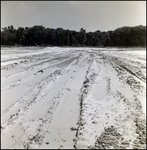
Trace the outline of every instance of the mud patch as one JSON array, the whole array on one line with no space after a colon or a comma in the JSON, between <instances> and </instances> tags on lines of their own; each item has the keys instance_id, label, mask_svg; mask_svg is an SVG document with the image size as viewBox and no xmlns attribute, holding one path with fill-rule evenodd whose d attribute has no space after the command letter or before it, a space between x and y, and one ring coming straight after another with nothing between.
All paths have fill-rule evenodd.
<instances>
[{"instance_id":1,"label":"mud patch","mask_svg":"<svg viewBox=\"0 0 147 150\"><path fill-rule=\"evenodd\" d=\"M107 128L104 130L104 131L96 141L95 144L95 149L112 149L127 148L124 146L118 146L120 145L119 142L120 144L120 139L122 135L119 133L118 133L116 128L112 126ZM129 144L128 142L127 144Z\"/></svg>"},{"instance_id":2,"label":"mud patch","mask_svg":"<svg viewBox=\"0 0 147 150\"><path fill-rule=\"evenodd\" d=\"M136 127L136 133L138 134L137 138L133 143L133 149L146 149L146 127L145 120L140 119L136 118L134 120Z\"/></svg>"},{"instance_id":3,"label":"mud patch","mask_svg":"<svg viewBox=\"0 0 147 150\"><path fill-rule=\"evenodd\" d=\"M132 76L128 76L126 82L126 83L130 85L131 89L136 92L139 92L144 90L143 86L140 85L140 82L135 80Z\"/></svg>"}]
</instances>

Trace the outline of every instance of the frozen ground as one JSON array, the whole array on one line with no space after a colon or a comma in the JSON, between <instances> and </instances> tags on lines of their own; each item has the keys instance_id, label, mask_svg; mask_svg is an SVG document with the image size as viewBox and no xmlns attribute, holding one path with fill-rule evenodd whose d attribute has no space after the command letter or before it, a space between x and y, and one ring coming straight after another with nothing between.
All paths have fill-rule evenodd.
<instances>
[{"instance_id":1,"label":"frozen ground","mask_svg":"<svg viewBox=\"0 0 147 150\"><path fill-rule=\"evenodd\" d=\"M137 149L146 149L146 54L145 49L141 48L70 48L48 47L44 48L36 47L2 47L1 54L1 148L26 149L40 148L49 149L75 148L82 149L107 149L111 148L116 149L126 149L130 148Z\"/></svg>"}]
</instances>

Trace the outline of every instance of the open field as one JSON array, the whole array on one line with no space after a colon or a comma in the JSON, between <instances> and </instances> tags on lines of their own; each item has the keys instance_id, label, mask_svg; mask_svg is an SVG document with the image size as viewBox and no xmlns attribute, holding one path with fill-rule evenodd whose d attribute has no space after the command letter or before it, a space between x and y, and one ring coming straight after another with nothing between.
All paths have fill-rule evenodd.
<instances>
[{"instance_id":1,"label":"open field","mask_svg":"<svg viewBox=\"0 0 147 150\"><path fill-rule=\"evenodd\" d=\"M144 48L71 48L49 47L44 48L38 47L2 47L1 54L1 148L11 148L16 149L20 148L31 149L36 148L55 149L69 148L88 149L99 149L103 148L124 149L130 148L137 149L146 149L146 52Z\"/></svg>"}]
</instances>

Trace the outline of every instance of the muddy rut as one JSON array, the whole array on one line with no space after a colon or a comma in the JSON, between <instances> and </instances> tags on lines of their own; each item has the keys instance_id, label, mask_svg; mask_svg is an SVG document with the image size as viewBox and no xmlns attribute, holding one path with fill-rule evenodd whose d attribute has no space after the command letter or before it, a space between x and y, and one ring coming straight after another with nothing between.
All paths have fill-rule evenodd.
<instances>
[{"instance_id":1,"label":"muddy rut","mask_svg":"<svg viewBox=\"0 0 147 150\"><path fill-rule=\"evenodd\" d=\"M113 51L107 49L75 48L33 48L27 48L21 50L14 48L5 48L2 50L1 69L1 139L2 148L29 149L39 148L54 149L64 149L68 148L73 149L121 149L145 149L146 147L146 91L146 70L145 55L139 54L132 51L119 51Z\"/></svg>"}]
</instances>

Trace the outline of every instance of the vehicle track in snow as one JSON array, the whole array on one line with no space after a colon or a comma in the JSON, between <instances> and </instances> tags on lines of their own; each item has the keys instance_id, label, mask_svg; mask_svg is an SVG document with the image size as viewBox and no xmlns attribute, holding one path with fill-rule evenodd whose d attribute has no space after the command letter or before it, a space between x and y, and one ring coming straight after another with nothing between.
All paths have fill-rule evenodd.
<instances>
[{"instance_id":1,"label":"vehicle track in snow","mask_svg":"<svg viewBox=\"0 0 147 150\"><path fill-rule=\"evenodd\" d=\"M106 56L102 56L99 61L95 61L96 65L95 70L89 69L85 80L83 83L81 94L81 109L80 118L79 123L78 121L79 126L77 130L76 138L74 139L75 143L75 148L81 148L86 149L84 148L97 149L107 149L111 148L115 149L124 148L122 149L131 148L146 148L145 134L146 136L145 118L142 109L142 105L139 99L146 96L143 94L141 98L139 98L137 94L139 91L141 96L141 91L145 91L144 87L140 85L140 82L135 79L131 75L127 76L127 74L128 70L123 70L123 72L120 68L117 68L117 72L115 72L116 69L111 61ZM128 90L131 86L132 93L128 93L126 97L122 91L123 90L128 87ZM124 77L128 80L121 82L122 84L115 82L125 78ZM99 87L98 85L99 82L104 82ZM99 68L101 68L98 74L92 72L98 72ZM132 84L138 84L138 86L132 86ZM91 94L95 91L97 92L95 95ZM98 84L95 87L95 81ZM116 75L112 77L112 73ZM126 85L124 84L129 84L129 87ZM105 95L101 94L102 91ZM112 70L114 66L115 70ZM137 123L135 122L137 117ZM104 64L102 65L97 65L99 64ZM118 72L119 74L119 79L118 76ZM93 76L96 75L97 77Z\"/></svg>"},{"instance_id":2,"label":"vehicle track in snow","mask_svg":"<svg viewBox=\"0 0 147 150\"><path fill-rule=\"evenodd\" d=\"M82 57L70 61L71 63L62 69L61 70L57 70L46 77L40 82L34 86L31 90L22 97L13 105L5 112L4 111L2 120L8 120L3 124L2 128L2 132L4 139L6 139L5 134L7 132L17 124L22 124L23 121L27 114L30 113L31 109L32 109L40 102L46 103L47 102L43 100L47 97L49 97L49 90L50 92L52 91L52 87L55 83L53 82L57 82L59 77L62 81L63 79L65 83L70 81L72 77L69 77L69 79L67 79L68 75L67 74L71 75L73 71L74 75L80 68L81 64L83 66L85 60L83 60L83 56L81 55ZM52 98L53 94L50 98L52 99L49 106L48 111L46 111L48 115L46 115L46 119L43 120L48 120L48 118L52 118L53 115L51 115L56 109L56 108L61 100L61 98L66 92L68 88L69 87L65 87L65 89L60 89L59 93L56 93ZM24 144L24 149L25 148L27 144L27 148L28 146L29 148L28 143L26 144ZM78 66L73 68L71 67L74 66L76 65L74 64L78 64ZM12 114L10 117L9 114ZM62 78L65 77L67 78Z\"/></svg>"},{"instance_id":3,"label":"vehicle track in snow","mask_svg":"<svg viewBox=\"0 0 147 150\"><path fill-rule=\"evenodd\" d=\"M24 149L43 148L60 149L64 148L93 149L117 149L121 148L125 149L130 148L138 149L142 148L146 148L146 135L145 116L146 106L145 102L146 92L145 59L144 55L136 55L136 53L125 52L119 51L122 55L120 56L118 51L109 51L104 49L78 48L58 48L50 50L51 48L39 50L36 48L37 52L31 48L18 54L18 50L11 50L3 52L1 71L2 71L2 83L1 87L2 101L1 136L2 134L2 148L20 148ZM10 59L9 52L13 54Z\"/></svg>"}]
</instances>

